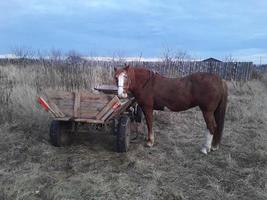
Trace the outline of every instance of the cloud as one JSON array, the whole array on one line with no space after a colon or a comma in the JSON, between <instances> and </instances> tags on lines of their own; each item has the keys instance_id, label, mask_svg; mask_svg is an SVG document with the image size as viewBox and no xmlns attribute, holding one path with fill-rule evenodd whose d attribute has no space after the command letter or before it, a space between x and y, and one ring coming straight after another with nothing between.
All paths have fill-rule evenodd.
<instances>
[{"instance_id":1,"label":"cloud","mask_svg":"<svg viewBox=\"0 0 267 200\"><path fill-rule=\"evenodd\" d=\"M87 51L91 48L98 52L98 54L103 54L121 49L132 56L141 53L148 56L157 56L161 54L164 48L179 49L186 50L200 56L225 55L233 53L243 49L261 49L261 51L267 51L266 43L267 29L266 23L267 15L265 10L267 6L267 1L263 0L253 1L249 0L237 1L228 0L222 1L207 0L203 1L177 0L162 1L158 0L92 0L88 1L80 0L65 0L64 2L56 0L27 0L12 0L8 1L0 1L0 8L6 12L0 12L0 41L1 45L0 52L6 53L10 47L19 44L30 46L34 48L52 48L77 49L81 51Z\"/></svg>"}]
</instances>

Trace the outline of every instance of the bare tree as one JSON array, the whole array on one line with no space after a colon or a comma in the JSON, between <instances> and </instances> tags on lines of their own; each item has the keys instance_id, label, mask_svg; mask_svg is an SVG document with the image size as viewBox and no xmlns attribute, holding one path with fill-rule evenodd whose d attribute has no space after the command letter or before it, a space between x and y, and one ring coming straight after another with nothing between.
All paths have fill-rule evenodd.
<instances>
[{"instance_id":1,"label":"bare tree","mask_svg":"<svg viewBox=\"0 0 267 200\"><path fill-rule=\"evenodd\" d=\"M232 56L234 55L231 54L227 55L226 55L224 59L223 58L224 62L233 62L231 63L236 62L237 62L237 59Z\"/></svg>"},{"instance_id":2,"label":"bare tree","mask_svg":"<svg viewBox=\"0 0 267 200\"><path fill-rule=\"evenodd\" d=\"M60 61L62 58L62 53L60 49L57 49L53 48L52 50L51 48L50 55L50 59L54 60L55 61Z\"/></svg>"},{"instance_id":3,"label":"bare tree","mask_svg":"<svg viewBox=\"0 0 267 200\"><path fill-rule=\"evenodd\" d=\"M15 47L13 50L13 54L18 58L25 58L23 59L29 58L33 58L35 54L35 53L31 48L23 46L18 46L20 47Z\"/></svg>"},{"instance_id":4,"label":"bare tree","mask_svg":"<svg viewBox=\"0 0 267 200\"><path fill-rule=\"evenodd\" d=\"M166 47L163 53L163 60L165 63L169 63L173 60L172 51L171 49L167 47L167 49Z\"/></svg>"},{"instance_id":5,"label":"bare tree","mask_svg":"<svg viewBox=\"0 0 267 200\"><path fill-rule=\"evenodd\" d=\"M179 62L187 61L191 59L191 57L187 52L182 50L179 50L175 53L174 58L175 60Z\"/></svg>"},{"instance_id":6,"label":"bare tree","mask_svg":"<svg viewBox=\"0 0 267 200\"><path fill-rule=\"evenodd\" d=\"M80 53L74 50L69 51L66 55L67 55L67 61L71 63L72 64L79 64L83 61L82 56Z\"/></svg>"}]
</instances>

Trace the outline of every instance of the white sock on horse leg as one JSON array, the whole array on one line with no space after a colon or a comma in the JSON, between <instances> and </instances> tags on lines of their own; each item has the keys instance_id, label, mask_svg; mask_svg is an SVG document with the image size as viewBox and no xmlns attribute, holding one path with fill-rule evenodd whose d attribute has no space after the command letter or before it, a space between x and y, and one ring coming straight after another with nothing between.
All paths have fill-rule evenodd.
<instances>
[{"instance_id":1,"label":"white sock on horse leg","mask_svg":"<svg viewBox=\"0 0 267 200\"><path fill-rule=\"evenodd\" d=\"M210 153L212 141L213 139L213 135L209 133L211 132L207 131L206 130L205 137L205 142L201 150L202 153L207 154L209 151Z\"/></svg>"}]
</instances>

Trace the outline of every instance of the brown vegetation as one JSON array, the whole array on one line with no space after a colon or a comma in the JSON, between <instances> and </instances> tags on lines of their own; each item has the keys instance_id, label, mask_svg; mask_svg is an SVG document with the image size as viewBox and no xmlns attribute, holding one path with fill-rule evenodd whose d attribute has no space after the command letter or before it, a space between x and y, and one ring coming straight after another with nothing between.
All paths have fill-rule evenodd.
<instances>
[{"instance_id":1,"label":"brown vegetation","mask_svg":"<svg viewBox=\"0 0 267 200\"><path fill-rule=\"evenodd\" d=\"M247 82L228 82L230 93L224 133L221 149L206 156L202 155L199 150L204 138L205 125L199 109L194 109L179 113L155 112L154 116L156 120L154 128L158 143L150 149L144 147L144 133L140 134L139 138L131 144L130 151L126 154L115 153L115 138L107 132L92 131L90 127L82 127L72 146L61 148L54 147L50 144L48 134L49 124L51 120L50 116L37 105L36 98L47 88L65 90L91 89L95 84L110 83L114 68L105 66L85 67L34 65L9 65L0 67L0 130L1 143L0 148L0 199L249 199L267 199L267 170L267 75L263 76L261 80L254 80Z\"/></svg>"}]
</instances>

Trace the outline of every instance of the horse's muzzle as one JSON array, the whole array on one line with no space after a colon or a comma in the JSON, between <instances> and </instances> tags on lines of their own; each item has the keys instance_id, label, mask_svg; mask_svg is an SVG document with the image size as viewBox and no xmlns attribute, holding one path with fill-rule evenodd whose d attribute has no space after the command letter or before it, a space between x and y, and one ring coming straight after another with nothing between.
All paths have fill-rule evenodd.
<instances>
[{"instance_id":1,"label":"horse's muzzle","mask_svg":"<svg viewBox=\"0 0 267 200\"><path fill-rule=\"evenodd\" d=\"M118 97L121 98L127 98L128 96L128 94L126 93L121 93L119 94L118 92Z\"/></svg>"},{"instance_id":2,"label":"horse's muzzle","mask_svg":"<svg viewBox=\"0 0 267 200\"><path fill-rule=\"evenodd\" d=\"M128 97L127 92L126 93L123 87L124 86L118 86L118 97L121 98L127 98Z\"/></svg>"}]
</instances>

